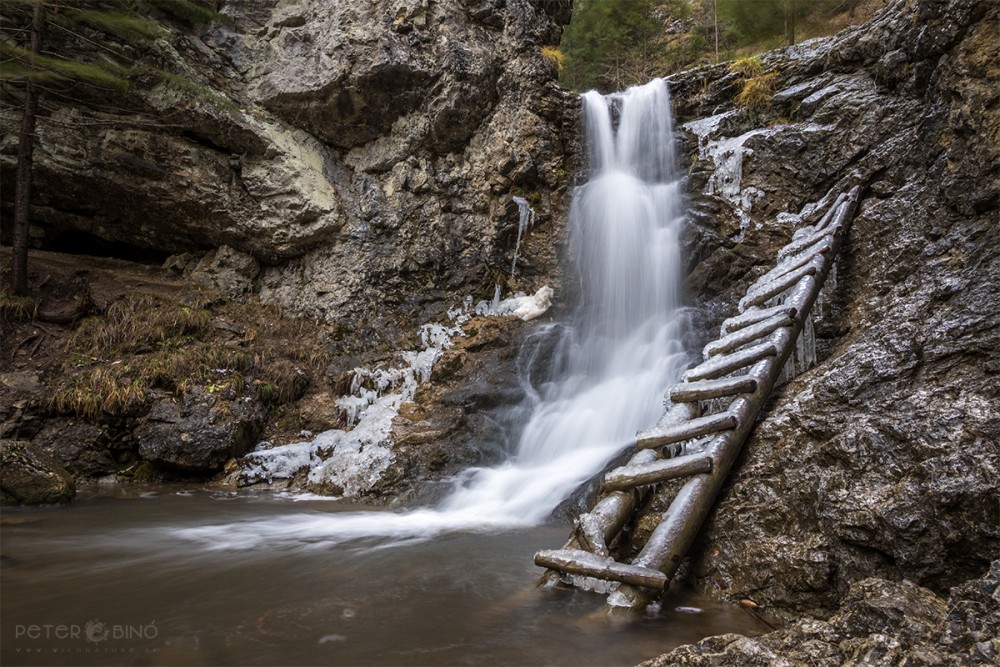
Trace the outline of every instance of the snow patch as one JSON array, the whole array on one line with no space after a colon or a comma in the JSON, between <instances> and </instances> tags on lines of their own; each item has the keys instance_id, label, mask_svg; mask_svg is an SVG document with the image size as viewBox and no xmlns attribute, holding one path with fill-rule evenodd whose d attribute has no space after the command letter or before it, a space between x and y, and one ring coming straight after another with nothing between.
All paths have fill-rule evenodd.
<instances>
[{"instance_id":1,"label":"snow patch","mask_svg":"<svg viewBox=\"0 0 1000 667\"><path fill-rule=\"evenodd\" d=\"M475 314L482 316L510 316L517 317L525 321L529 321L542 315L551 307L554 290L546 284L533 295L526 295L521 292L501 301L499 297L499 285L495 294L493 302L481 301L476 305Z\"/></svg>"}]
</instances>

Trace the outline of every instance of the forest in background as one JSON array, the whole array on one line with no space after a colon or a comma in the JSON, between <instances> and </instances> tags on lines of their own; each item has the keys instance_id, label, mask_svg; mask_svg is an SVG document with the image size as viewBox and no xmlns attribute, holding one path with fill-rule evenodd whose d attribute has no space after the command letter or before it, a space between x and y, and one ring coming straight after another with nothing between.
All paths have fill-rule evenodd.
<instances>
[{"instance_id":1,"label":"forest in background","mask_svg":"<svg viewBox=\"0 0 1000 667\"><path fill-rule=\"evenodd\" d=\"M595 88L606 93L696 66L747 56L814 37L832 34L851 24L863 22L885 4L885 0L574 0L572 21L564 32L558 51L550 52L560 65L560 84L576 92Z\"/></svg>"}]
</instances>

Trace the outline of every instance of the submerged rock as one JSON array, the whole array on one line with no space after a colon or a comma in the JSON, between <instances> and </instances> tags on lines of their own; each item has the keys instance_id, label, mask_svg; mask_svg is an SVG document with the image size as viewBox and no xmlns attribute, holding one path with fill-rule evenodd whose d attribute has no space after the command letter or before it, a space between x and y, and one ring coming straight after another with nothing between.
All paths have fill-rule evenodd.
<instances>
[{"instance_id":1,"label":"submerged rock","mask_svg":"<svg viewBox=\"0 0 1000 667\"><path fill-rule=\"evenodd\" d=\"M76 490L73 478L57 460L29 443L5 440L0 443L0 501L5 505L26 505L59 504L68 502L74 498Z\"/></svg>"}]
</instances>

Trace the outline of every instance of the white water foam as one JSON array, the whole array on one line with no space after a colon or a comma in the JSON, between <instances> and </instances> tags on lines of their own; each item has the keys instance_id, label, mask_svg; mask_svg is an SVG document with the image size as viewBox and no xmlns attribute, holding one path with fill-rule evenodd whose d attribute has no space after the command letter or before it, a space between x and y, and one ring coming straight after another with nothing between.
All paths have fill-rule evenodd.
<instances>
[{"instance_id":1,"label":"white water foam","mask_svg":"<svg viewBox=\"0 0 1000 667\"><path fill-rule=\"evenodd\" d=\"M247 522L176 529L173 534L216 549L331 544L359 538L377 538L395 543L426 539L447 531L491 531L537 525L551 516L552 510L632 442L637 431L654 424L662 412L662 396L682 371L687 357L680 341L685 328L678 301L681 262L679 237L683 219L673 153L673 132L667 84L659 80L605 98L593 91L583 96L592 161L590 182L576 189L570 215L570 245L575 254L582 301L572 322L540 328L536 340L557 337L546 372L526 372L522 380L528 398L519 413L527 415L517 447L502 466L467 470L455 484L453 491L436 507L397 512L306 512Z\"/></svg>"}]
</instances>

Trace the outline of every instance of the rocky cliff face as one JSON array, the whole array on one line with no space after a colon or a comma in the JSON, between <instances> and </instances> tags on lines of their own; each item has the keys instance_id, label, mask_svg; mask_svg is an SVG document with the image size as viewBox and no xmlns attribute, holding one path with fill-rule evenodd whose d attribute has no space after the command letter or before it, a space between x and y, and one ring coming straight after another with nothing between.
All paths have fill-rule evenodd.
<instances>
[{"instance_id":1,"label":"rocky cliff face","mask_svg":"<svg viewBox=\"0 0 1000 667\"><path fill-rule=\"evenodd\" d=\"M895 0L869 25L761 57L775 90L754 112L735 103L744 82L724 65L683 73L670 80L690 172L689 293L700 313L703 339L731 312L747 284L764 272L810 206L855 184L864 185L863 200L817 320L819 364L782 388L754 432L687 570L689 579L709 594L729 599L751 598L773 617L830 616L843 598L851 603L826 625L795 628L800 644L820 635L827 646L801 658L835 661L891 654L866 640L884 619L870 610L921 607L916 643L937 640L930 626L953 618L936 600L955 584L981 577L1000 549L999 314L995 285L1000 281L1000 85L999 6L988 0ZM162 85L114 110L53 105L39 125L37 232L51 237L66 230L170 253L215 251L198 265L179 257L176 267L216 276L231 293L249 292L339 326L342 346L386 352L469 293L485 298L496 283L528 289L559 280L555 240L561 237L576 134L576 102L558 90L538 47L558 41L558 25L568 19L569 0L383 0L373 3L257 0L221 4L235 24L156 43L155 56L214 93L197 97ZM442 440L484 430L469 415L492 406L497 364L509 365L515 332L483 323L475 336L443 357L441 373L404 408L394 427L402 460L431 474L454 454L437 449ZM514 194L534 203L540 226L523 241L518 275L508 278L519 223ZM782 646L715 643L701 647L739 664ZM953 599L995 610L996 593L958 589ZM1 148L5 183L14 167L10 135ZM991 646L970 635L972 644L988 659ZM865 617L867 626L846 626L843 619ZM995 588L995 569L979 588ZM430 445L431 458L412 455Z\"/></svg>"},{"instance_id":2,"label":"rocky cliff face","mask_svg":"<svg viewBox=\"0 0 1000 667\"><path fill-rule=\"evenodd\" d=\"M541 46L558 44L561 28L569 19L570 0L389 0L373 2L243 0L214 3L223 20L194 31L177 27L142 48L112 42L111 48L140 64L173 73L156 85L140 82L127 95L74 87L46 97L37 131L32 235L41 246L78 253L97 243L121 253L158 257L178 273L240 299L258 299L326 324L329 366L300 402L278 415L264 405L220 421L217 397L204 387L142 408L110 446L129 450L126 457L203 473L219 472L227 460L282 429L278 420L319 431L344 424L337 398L349 391L354 366L396 363L397 351L416 348L421 323L447 321L446 311L470 297L489 299L498 283L505 293L559 284L558 252L571 180L577 101L556 86L556 66L542 55ZM433 387L398 418L398 464L377 488L390 497L427 476L440 476L482 455L468 448L483 387L469 393L469 383L489 384L507 402L515 398L500 391L516 350L518 322L479 344L507 361L499 367L454 351L448 368L468 367L452 388ZM69 437L62 417L45 415L45 383L60 380L46 374L34 392L17 398L27 409L0 415L2 430L37 439L72 460L73 472L87 478L121 471L103 435L107 414L81 438ZM5 184L13 182L17 136L7 132L0 143L0 166ZM521 231L517 197L535 208L534 227ZM87 57L88 41L51 42L51 47ZM4 125L18 127L17 104L3 109ZM14 188L4 188L4 215L8 215ZM32 366L26 350L19 351L18 368ZM57 30L48 39L67 39Z\"/></svg>"},{"instance_id":3,"label":"rocky cliff face","mask_svg":"<svg viewBox=\"0 0 1000 667\"><path fill-rule=\"evenodd\" d=\"M219 12L228 18L191 35L178 32L151 45L145 58L187 79L186 86L160 84L112 102L91 99L83 107L53 96L39 122L33 233L38 238L84 244L97 239L165 253L202 253L226 245L256 266L241 289L310 316L334 322L363 344L412 334L416 324L441 314L455 295L492 293L494 283L527 289L556 274L555 247L547 240L526 238L515 278L508 275L517 232L518 210L511 197L519 194L534 203L545 236L558 233L565 204L567 153L562 129L569 99L556 87L554 66L541 55L540 46L559 43L560 26L569 19L569 0L537 2L526 0L392 0L370 3L252 1L219 3ZM4 181L13 175L17 136L6 134L1 152Z\"/></svg>"},{"instance_id":4,"label":"rocky cliff face","mask_svg":"<svg viewBox=\"0 0 1000 667\"><path fill-rule=\"evenodd\" d=\"M863 199L817 321L819 363L782 389L755 430L709 522L689 570L690 579L709 594L731 599L750 598L778 617L828 614L864 577L905 578L943 595L955 584L983 574L1000 549L998 397L1000 393L1000 307L995 286L1000 280L1000 42L997 38L1000 7L981 0L897 0L868 25L761 57L765 72L774 72L775 93L764 111L747 111L734 102L742 81L722 65L671 78L689 156L692 205L690 292L704 314L704 331L714 333L750 281L770 267L808 205L862 183Z\"/></svg>"}]
</instances>

